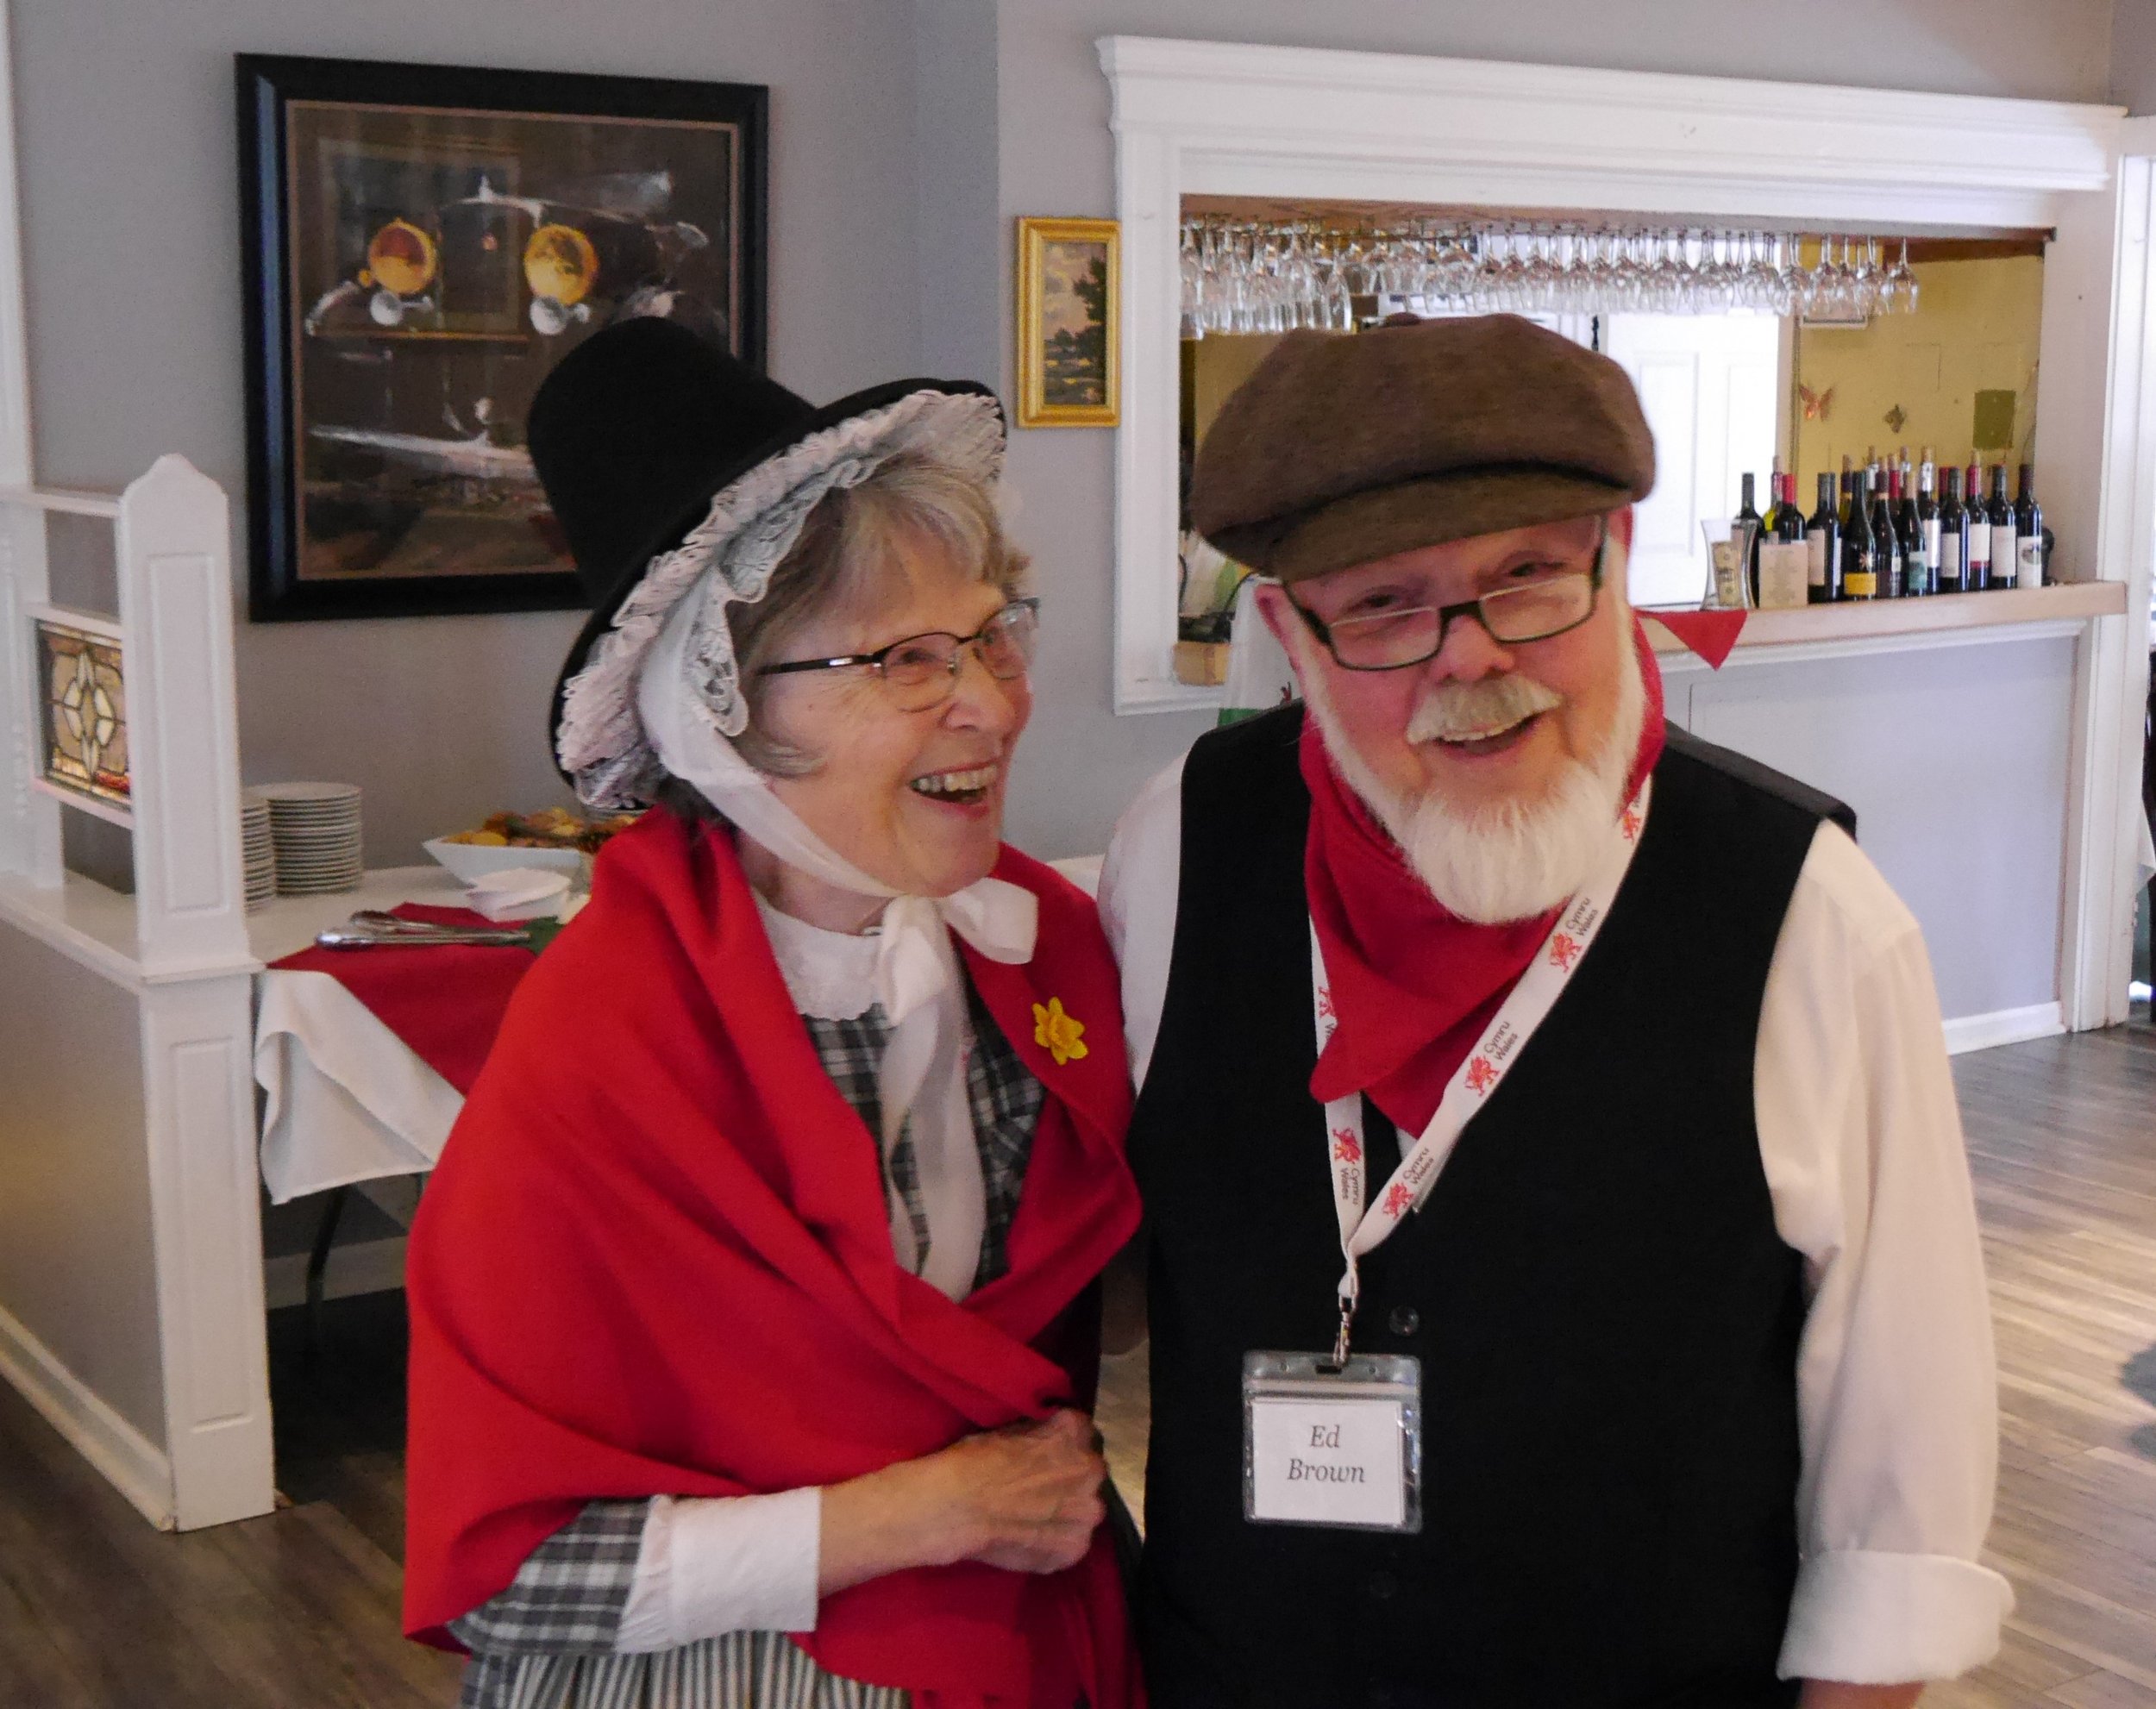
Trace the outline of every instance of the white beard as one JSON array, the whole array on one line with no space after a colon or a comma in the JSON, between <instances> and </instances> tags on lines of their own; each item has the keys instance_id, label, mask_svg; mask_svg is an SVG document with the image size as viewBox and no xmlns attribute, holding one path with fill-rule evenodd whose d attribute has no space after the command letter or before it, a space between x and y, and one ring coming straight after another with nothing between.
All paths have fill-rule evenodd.
<instances>
[{"instance_id":1,"label":"white beard","mask_svg":"<svg viewBox=\"0 0 2156 1709\"><path fill-rule=\"evenodd\" d=\"M1318 660L1299 659L1307 700L1339 773L1388 830L1422 882L1446 911L1473 923L1493 924L1533 917L1557 908L1587 882L1619 815L1645 717L1645 690L1638 656L1624 644L1617 711L1605 738L1589 760L1564 759L1557 783L1539 800L1505 800L1463 810L1428 788L1405 798L1388 788L1354 748L1332 704ZM1420 707L1409 730L1445 727L1449 718ZM1530 704L1562 704L1547 687L1536 683L1524 698ZM1524 683L1500 691L1492 683L1491 698L1519 704Z\"/></svg>"}]
</instances>

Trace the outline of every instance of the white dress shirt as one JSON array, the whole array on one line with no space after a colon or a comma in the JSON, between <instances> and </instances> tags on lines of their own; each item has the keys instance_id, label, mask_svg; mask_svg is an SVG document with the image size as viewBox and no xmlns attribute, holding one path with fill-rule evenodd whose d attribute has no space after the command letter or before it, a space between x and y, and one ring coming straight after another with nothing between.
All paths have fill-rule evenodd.
<instances>
[{"instance_id":1,"label":"white dress shirt","mask_svg":"<svg viewBox=\"0 0 2156 1709\"><path fill-rule=\"evenodd\" d=\"M664 1650L733 1631L812 1631L818 1623L821 1490L810 1486L774 1494L731 1498L655 1498L645 1524L632 1587L615 1647L621 1651ZM855 1019L874 1005L876 942L874 936L830 932L782 913L758 895L759 911L790 996L799 1011L832 1019Z\"/></svg>"},{"instance_id":2,"label":"white dress shirt","mask_svg":"<svg viewBox=\"0 0 2156 1709\"><path fill-rule=\"evenodd\" d=\"M1990 1518L1997 1458L1996 1370L1972 1192L1929 963L1917 923L1854 842L1832 823L1821 824L1799 876L1765 983L1754 1065L1755 1122L1778 1235L1803 1257L1810 1300L1796 1370L1802 1464L1797 1498L1802 1562L1778 1667L1782 1676L1885 1684L1954 1676L1992 1656L2013 1596L2005 1581L1977 1561ZM1181 762L1149 784L1117 827L1100 892L1103 923L1121 967L1125 1024L1135 1079L1142 1085L1160 1025L1174 939L1180 871Z\"/></svg>"}]
</instances>

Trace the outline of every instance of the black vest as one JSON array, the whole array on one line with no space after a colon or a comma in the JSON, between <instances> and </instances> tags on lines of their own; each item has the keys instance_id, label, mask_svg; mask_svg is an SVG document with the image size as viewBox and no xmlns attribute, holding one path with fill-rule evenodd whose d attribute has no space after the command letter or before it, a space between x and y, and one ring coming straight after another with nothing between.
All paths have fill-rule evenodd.
<instances>
[{"instance_id":1,"label":"black vest","mask_svg":"<svg viewBox=\"0 0 2156 1709\"><path fill-rule=\"evenodd\" d=\"M1389 1705L1449 1709L1745 1709L1796 1700L1774 1676L1797 1564L1796 1349L1804 1313L1801 1259L1777 1237L1754 1126L1752 1067L1763 992L1779 928L1819 820L1805 807L1673 746L1658 764L1648 829L1601 935L1512 1073L1466 1131L1424 1208L1365 1261L1357 1349L1420 1356L1425 1419L1423 1531L1405 1536L1248 1524L1242 1515L1240 1362L1245 1350L1329 1348L1340 1258L1317 1102L1303 864L1309 800L1296 763L1301 711L1290 708L1207 736L1192 750L1182 780L1181 881L1165 1012L1129 1142L1150 1219L1152 1417L1140 1614L1149 1675L1159 1709ZM1397 1136L1365 1101L1373 1183L1398 1161Z\"/></svg>"}]
</instances>

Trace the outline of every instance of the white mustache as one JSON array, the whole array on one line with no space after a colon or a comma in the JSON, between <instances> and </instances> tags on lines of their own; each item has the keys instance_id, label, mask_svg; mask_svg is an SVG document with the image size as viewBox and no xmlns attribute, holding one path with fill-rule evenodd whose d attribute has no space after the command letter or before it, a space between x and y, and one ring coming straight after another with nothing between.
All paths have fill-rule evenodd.
<instances>
[{"instance_id":1,"label":"white mustache","mask_svg":"<svg viewBox=\"0 0 2156 1709\"><path fill-rule=\"evenodd\" d=\"M1528 717L1562 706L1564 698L1547 686L1516 672L1474 682L1448 682L1438 685L1415 708L1405 734L1408 742L1456 741L1507 728Z\"/></svg>"}]
</instances>

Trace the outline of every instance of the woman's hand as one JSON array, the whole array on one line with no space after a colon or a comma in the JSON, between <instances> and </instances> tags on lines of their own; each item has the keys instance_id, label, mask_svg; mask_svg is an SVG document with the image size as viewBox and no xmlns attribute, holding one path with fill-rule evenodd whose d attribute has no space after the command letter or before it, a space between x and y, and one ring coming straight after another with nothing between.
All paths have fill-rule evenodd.
<instances>
[{"instance_id":1,"label":"woman's hand","mask_svg":"<svg viewBox=\"0 0 2156 1709\"><path fill-rule=\"evenodd\" d=\"M1084 1413L1065 1409L1038 1423L1029 1423L967 1438L918 1465L933 1469L944 1511L959 1517L967 1547L956 1558L973 1559L1012 1570L1052 1574L1081 1560L1106 1513L1100 1491L1107 1474L1092 1421Z\"/></svg>"},{"instance_id":2,"label":"woman's hand","mask_svg":"<svg viewBox=\"0 0 2156 1709\"><path fill-rule=\"evenodd\" d=\"M818 1592L827 1595L855 1583L908 1568L974 1560L1012 1570L1049 1574L1081 1560L1106 1513L1100 1491L1107 1475L1092 1422L1084 1413L1062 1409L1048 1418L970 1436L936 1453L823 1490Z\"/></svg>"}]
</instances>

